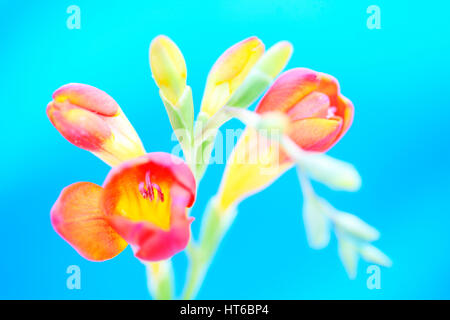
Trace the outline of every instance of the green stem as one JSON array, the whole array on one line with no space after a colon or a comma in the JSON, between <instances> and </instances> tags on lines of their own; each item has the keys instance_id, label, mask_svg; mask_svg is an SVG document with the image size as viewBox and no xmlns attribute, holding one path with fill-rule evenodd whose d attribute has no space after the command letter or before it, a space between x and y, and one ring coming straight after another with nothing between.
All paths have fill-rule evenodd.
<instances>
[{"instance_id":1,"label":"green stem","mask_svg":"<svg viewBox=\"0 0 450 320\"><path fill-rule=\"evenodd\" d=\"M186 282L183 294L182 299L187 300L194 299L206 274L207 269L207 264L202 261L202 259L196 258L196 248L195 251L189 255L190 260L190 264ZM212 257L208 257L210 258L206 260L212 260Z\"/></svg>"},{"instance_id":2,"label":"green stem","mask_svg":"<svg viewBox=\"0 0 450 320\"><path fill-rule=\"evenodd\" d=\"M299 178L300 183L302 192L303 192L303 197L304 199L309 198L316 198L315 193L310 181L302 169L298 166L297 167L297 174Z\"/></svg>"},{"instance_id":3,"label":"green stem","mask_svg":"<svg viewBox=\"0 0 450 320\"><path fill-rule=\"evenodd\" d=\"M228 229L230 225L229 221L232 221L235 213L234 209L225 211L216 205L216 198L212 198L207 209L202 223L200 240L198 244L194 244L192 239L187 249L187 252L190 264L186 280L184 291L182 298L185 299L194 299L205 277L209 267L222 240L224 235Z\"/></svg>"},{"instance_id":4,"label":"green stem","mask_svg":"<svg viewBox=\"0 0 450 320\"><path fill-rule=\"evenodd\" d=\"M173 299L173 272L171 260L166 260L158 262L147 262L145 263L147 275L148 287L150 293L153 298L157 300L169 300Z\"/></svg>"}]
</instances>

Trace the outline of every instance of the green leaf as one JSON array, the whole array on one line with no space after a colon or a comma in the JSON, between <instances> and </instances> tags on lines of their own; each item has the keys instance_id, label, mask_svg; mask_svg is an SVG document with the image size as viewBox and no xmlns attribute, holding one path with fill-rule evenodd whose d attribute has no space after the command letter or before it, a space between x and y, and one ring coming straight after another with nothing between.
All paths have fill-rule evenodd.
<instances>
[{"instance_id":1,"label":"green leaf","mask_svg":"<svg viewBox=\"0 0 450 320\"><path fill-rule=\"evenodd\" d=\"M377 264L383 266L388 267L392 266L392 261L380 250L372 245L368 244L364 244L360 249L360 253L362 258L368 262Z\"/></svg>"},{"instance_id":2,"label":"green leaf","mask_svg":"<svg viewBox=\"0 0 450 320\"><path fill-rule=\"evenodd\" d=\"M311 196L304 199L303 217L306 230L307 238L309 244L311 248L317 249L325 248L328 244L330 239L330 221L326 214L323 210L327 210L325 206L321 203L322 201L316 197Z\"/></svg>"},{"instance_id":3,"label":"green leaf","mask_svg":"<svg viewBox=\"0 0 450 320\"><path fill-rule=\"evenodd\" d=\"M340 212L335 214L332 219L336 226L340 231L352 236L360 240L367 241L373 241L379 239L379 232L374 228L356 216L348 213Z\"/></svg>"},{"instance_id":4,"label":"green leaf","mask_svg":"<svg viewBox=\"0 0 450 320\"><path fill-rule=\"evenodd\" d=\"M313 179L322 183L333 189L339 190L354 191L359 190L361 183L361 177L354 167L349 163L335 159L322 153L308 152L303 150L289 137L285 135L280 141L283 148L289 155L306 174Z\"/></svg>"},{"instance_id":5,"label":"green leaf","mask_svg":"<svg viewBox=\"0 0 450 320\"><path fill-rule=\"evenodd\" d=\"M247 108L265 91L268 86L272 83L273 79L265 74L257 70L252 70L238 89L234 93L226 105L228 106L240 108Z\"/></svg>"},{"instance_id":6,"label":"green leaf","mask_svg":"<svg viewBox=\"0 0 450 320\"><path fill-rule=\"evenodd\" d=\"M193 110L193 101L191 88L187 85L183 94L175 107L166 99L161 91L159 92L167 112L171 125L178 140L181 146L186 157L189 157L190 155L193 144L193 121L194 117Z\"/></svg>"},{"instance_id":7,"label":"green leaf","mask_svg":"<svg viewBox=\"0 0 450 320\"><path fill-rule=\"evenodd\" d=\"M359 258L356 244L348 238L344 236L338 236L338 250L339 256L341 260L350 279L355 279L357 272L357 267Z\"/></svg>"},{"instance_id":8,"label":"green leaf","mask_svg":"<svg viewBox=\"0 0 450 320\"><path fill-rule=\"evenodd\" d=\"M354 167L354 166L346 162L338 160L324 154L307 153L297 161L299 164L311 178L326 185L331 188L337 190L355 191L359 189L361 185L361 177Z\"/></svg>"}]
</instances>

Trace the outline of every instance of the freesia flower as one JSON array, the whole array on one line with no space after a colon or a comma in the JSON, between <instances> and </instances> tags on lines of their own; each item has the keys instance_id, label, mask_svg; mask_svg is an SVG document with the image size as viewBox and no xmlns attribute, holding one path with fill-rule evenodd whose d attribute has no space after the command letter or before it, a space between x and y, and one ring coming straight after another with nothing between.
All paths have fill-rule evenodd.
<instances>
[{"instance_id":1,"label":"freesia flower","mask_svg":"<svg viewBox=\"0 0 450 320\"><path fill-rule=\"evenodd\" d=\"M256 113L263 114L276 111L281 112L288 116L290 121L287 133L294 142L305 151L326 152L346 133L352 122L353 116L353 105L348 99L341 95L337 80L328 75L303 68L296 68L283 73L273 84L257 106ZM271 141L251 128L247 128L233 151L227 166L218 196L220 206L224 212L245 197L262 189L271 183L284 172L293 165L293 161L279 146L277 142Z\"/></svg>"},{"instance_id":2,"label":"freesia flower","mask_svg":"<svg viewBox=\"0 0 450 320\"><path fill-rule=\"evenodd\" d=\"M57 130L70 142L78 147L90 151L111 166L115 166L126 160L132 159L145 153L144 148L136 132L115 100L103 91L89 85L72 83L63 86L54 92L52 101L47 105L47 114L50 120Z\"/></svg>"},{"instance_id":3,"label":"freesia flower","mask_svg":"<svg viewBox=\"0 0 450 320\"><path fill-rule=\"evenodd\" d=\"M121 252L129 243L133 247L136 257L146 261L157 261L169 258L186 247L190 236L190 223L194 219L187 217L186 209L194 203L196 186L194 178L189 168L181 159L166 153L150 153L125 162L111 170L102 186L87 182L79 182L64 188L51 211L51 219L54 229L86 259L100 261L112 258Z\"/></svg>"}]
</instances>

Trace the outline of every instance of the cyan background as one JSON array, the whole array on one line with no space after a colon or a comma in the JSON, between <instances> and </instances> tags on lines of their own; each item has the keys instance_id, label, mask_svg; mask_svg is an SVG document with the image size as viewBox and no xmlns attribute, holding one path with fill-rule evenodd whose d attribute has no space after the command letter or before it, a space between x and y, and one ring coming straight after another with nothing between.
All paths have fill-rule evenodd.
<instances>
[{"instance_id":1,"label":"cyan background","mask_svg":"<svg viewBox=\"0 0 450 320\"><path fill-rule=\"evenodd\" d=\"M123 299L148 299L144 268L133 256L129 248L115 259L100 264L84 260L52 230L48 213L62 188L76 181L89 181L101 184L109 168L92 155L73 146L62 138L47 119L45 108L54 90L69 82L87 83L103 89L117 100L140 135L148 151L172 151L171 129L148 66L148 47L152 38L161 33L171 36L182 50L188 65L188 78L198 108L207 74L214 61L227 47L248 36L257 35L269 46L284 38L294 43L295 51L289 67L307 67L334 75L340 81L343 93L354 101L356 109L354 126L329 154L356 164L363 178L363 188L355 194L334 192L318 186L317 191L340 209L355 213L381 231L382 237L376 244L394 260L393 268L381 270L381 290L366 289L366 263L360 264L357 280L349 281L337 256L335 238L327 249L316 251L307 246L301 215L302 199L295 172L290 171L268 189L244 202L235 223L220 248L198 297L205 299L450 299L450 185L450 152L449 105L450 43L448 17L450 5L443 1L366 0L214 1L74 1L0 1L0 83L1 207L0 298L7 299ZM209 197L217 189L223 165L212 165L202 184L193 214L197 219L193 230L197 232L202 211ZM77 264L81 269L81 290L67 290L66 285L66 267ZM368 30L366 8L373 3L381 8L382 30ZM81 30L68 30L66 8L73 3L81 8ZM185 259L182 253L175 258L179 274L185 266ZM227 127L241 126L237 121Z\"/></svg>"}]
</instances>

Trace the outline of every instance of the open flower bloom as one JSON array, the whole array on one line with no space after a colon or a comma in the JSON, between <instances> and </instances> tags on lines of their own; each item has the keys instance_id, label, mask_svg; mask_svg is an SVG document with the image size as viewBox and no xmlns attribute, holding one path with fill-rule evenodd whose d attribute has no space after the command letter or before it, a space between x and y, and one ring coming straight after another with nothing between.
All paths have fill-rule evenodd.
<instances>
[{"instance_id":1,"label":"open flower bloom","mask_svg":"<svg viewBox=\"0 0 450 320\"><path fill-rule=\"evenodd\" d=\"M224 106L233 94L243 82L253 67L264 53L264 44L256 37L251 37L236 44L225 51L214 64L208 76L201 107L201 112L209 117L215 114L220 108Z\"/></svg>"},{"instance_id":2,"label":"open flower bloom","mask_svg":"<svg viewBox=\"0 0 450 320\"><path fill-rule=\"evenodd\" d=\"M125 162L111 170L102 186L87 182L81 182L70 185L63 190L51 211L51 222L56 231L84 257L89 260L100 261L112 258L124 250L128 243L133 247L136 257L146 261L157 261L169 258L185 248L190 236L190 225L193 219L188 217L186 208L194 204L196 187L194 178L189 168L181 159L166 153L150 153Z\"/></svg>"},{"instance_id":3,"label":"open flower bloom","mask_svg":"<svg viewBox=\"0 0 450 320\"><path fill-rule=\"evenodd\" d=\"M124 161L137 157L145 153L145 151L137 134L115 100L103 91L89 85L72 83L63 86L54 92L52 101L47 105L47 114L50 120L57 130L71 143L83 149L90 151L111 166L117 165Z\"/></svg>"},{"instance_id":4,"label":"open flower bloom","mask_svg":"<svg viewBox=\"0 0 450 320\"><path fill-rule=\"evenodd\" d=\"M354 110L351 101L340 94L339 84L335 78L325 74L302 68L296 68L283 73L273 84L257 106L256 112L260 114L276 111L286 114L290 121L287 131L288 135L298 146L307 151L324 152L328 150L346 133L352 122ZM281 148L278 143L258 133L253 128L246 128L231 155L222 181L219 193L219 204L224 211L244 198L266 187L292 166L293 162Z\"/></svg>"}]
</instances>

